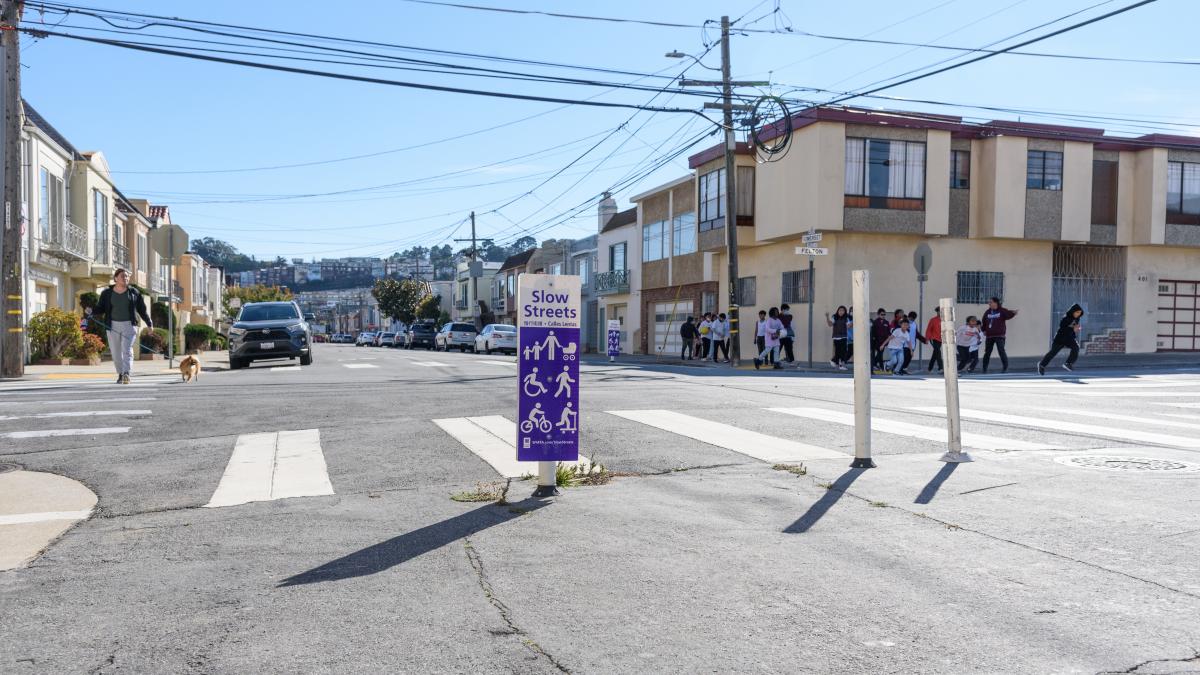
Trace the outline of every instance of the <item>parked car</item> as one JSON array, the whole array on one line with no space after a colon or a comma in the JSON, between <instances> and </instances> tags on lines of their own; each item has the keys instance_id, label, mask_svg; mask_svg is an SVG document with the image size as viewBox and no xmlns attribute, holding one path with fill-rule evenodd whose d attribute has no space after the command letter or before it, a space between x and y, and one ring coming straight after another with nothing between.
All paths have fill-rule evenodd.
<instances>
[{"instance_id":1,"label":"parked car","mask_svg":"<svg viewBox=\"0 0 1200 675\"><path fill-rule=\"evenodd\" d=\"M398 346L399 342L402 338L399 333L389 332L382 332L377 339L378 346L385 347L394 347Z\"/></svg>"},{"instance_id":2,"label":"parked car","mask_svg":"<svg viewBox=\"0 0 1200 675\"><path fill-rule=\"evenodd\" d=\"M325 343L329 342L329 337L323 334L313 334L313 343Z\"/></svg>"},{"instance_id":3,"label":"parked car","mask_svg":"<svg viewBox=\"0 0 1200 675\"><path fill-rule=\"evenodd\" d=\"M475 340L477 332L473 324L466 323L446 323L435 337L435 349L447 351L456 347L460 352L475 351Z\"/></svg>"},{"instance_id":4,"label":"parked car","mask_svg":"<svg viewBox=\"0 0 1200 675\"><path fill-rule=\"evenodd\" d=\"M356 346L372 345L376 333L363 331L359 334L355 343Z\"/></svg>"},{"instance_id":5,"label":"parked car","mask_svg":"<svg viewBox=\"0 0 1200 675\"><path fill-rule=\"evenodd\" d=\"M312 364L312 338L310 326L304 319L299 307L293 302L262 302L243 304L237 319L229 330L228 343L230 370L244 368L255 360L286 358L294 359L299 358L300 364L306 366Z\"/></svg>"},{"instance_id":6,"label":"parked car","mask_svg":"<svg viewBox=\"0 0 1200 675\"><path fill-rule=\"evenodd\" d=\"M475 350L487 354L497 351L509 352L515 355L517 351L517 331L515 326L506 324L489 324L475 337Z\"/></svg>"},{"instance_id":7,"label":"parked car","mask_svg":"<svg viewBox=\"0 0 1200 675\"><path fill-rule=\"evenodd\" d=\"M418 347L424 347L430 350L434 349L436 345L435 339L436 333L435 325L431 323L415 323L409 327L405 337L405 346L409 349L414 349Z\"/></svg>"},{"instance_id":8,"label":"parked car","mask_svg":"<svg viewBox=\"0 0 1200 675\"><path fill-rule=\"evenodd\" d=\"M344 344L355 344L355 338L349 334L342 333L340 334L336 334L331 342L337 343Z\"/></svg>"}]
</instances>

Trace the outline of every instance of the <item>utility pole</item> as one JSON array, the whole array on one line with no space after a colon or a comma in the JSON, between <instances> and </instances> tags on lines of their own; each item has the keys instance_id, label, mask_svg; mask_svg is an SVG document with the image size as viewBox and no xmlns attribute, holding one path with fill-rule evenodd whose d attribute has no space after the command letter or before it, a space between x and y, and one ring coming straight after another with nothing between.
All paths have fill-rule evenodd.
<instances>
[{"instance_id":1,"label":"utility pole","mask_svg":"<svg viewBox=\"0 0 1200 675\"><path fill-rule=\"evenodd\" d=\"M477 273L475 268L478 261L478 251L476 237L476 230L475 211L470 212L471 230L471 262L469 266L469 273L472 283L473 306L472 311L473 322L477 330L482 328L479 321L480 316L478 287L478 279L482 272ZM468 241L465 239L455 239L456 242L463 242Z\"/></svg>"},{"instance_id":2,"label":"utility pole","mask_svg":"<svg viewBox=\"0 0 1200 675\"><path fill-rule=\"evenodd\" d=\"M727 249L729 313L731 348L730 360L733 367L738 367L740 363L738 264L736 180L736 137L733 121L733 111L749 112L753 107L733 104L733 86L768 86L768 82L735 82L731 80L730 37L730 21L728 16L722 16L721 21L722 36L721 40L722 78L719 82L692 80L682 80L680 84L685 87L703 87L720 86L722 91L722 103L704 103L704 109L720 109L723 113L725 156L725 222Z\"/></svg>"},{"instance_id":3,"label":"utility pole","mask_svg":"<svg viewBox=\"0 0 1200 675\"><path fill-rule=\"evenodd\" d=\"M23 7L21 0L0 0L0 46L3 75L3 118L0 129L0 141L3 157L3 169L0 174L3 196L3 229L0 241L0 284L3 294L3 332L0 336L0 377L17 378L24 374L24 340L23 331L24 299L22 285L22 264L21 260L23 227L20 188L21 165L20 146L22 107L20 85L20 58L18 25Z\"/></svg>"}]
</instances>

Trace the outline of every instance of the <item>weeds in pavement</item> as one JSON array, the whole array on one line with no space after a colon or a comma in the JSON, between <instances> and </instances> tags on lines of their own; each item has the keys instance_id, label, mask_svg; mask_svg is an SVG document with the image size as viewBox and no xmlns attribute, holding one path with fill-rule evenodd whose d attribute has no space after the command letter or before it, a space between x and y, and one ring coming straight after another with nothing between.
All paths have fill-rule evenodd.
<instances>
[{"instance_id":1,"label":"weeds in pavement","mask_svg":"<svg viewBox=\"0 0 1200 675\"><path fill-rule=\"evenodd\" d=\"M772 469L779 471L785 471L798 476L803 476L807 474L807 468L802 464L776 464L772 466Z\"/></svg>"},{"instance_id":2,"label":"weeds in pavement","mask_svg":"<svg viewBox=\"0 0 1200 675\"><path fill-rule=\"evenodd\" d=\"M870 506L880 508L885 508L889 505L883 501L870 501L869 504Z\"/></svg>"},{"instance_id":3,"label":"weeds in pavement","mask_svg":"<svg viewBox=\"0 0 1200 675\"><path fill-rule=\"evenodd\" d=\"M827 490L832 489L834 485L832 482L818 482L816 486L823 488Z\"/></svg>"},{"instance_id":4,"label":"weeds in pavement","mask_svg":"<svg viewBox=\"0 0 1200 675\"><path fill-rule=\"evenodd\" d=\"M475 491L454 493L450 497L453 501L462 502L494 502L499 505L505 505L509 503L505 500L511 484L511 478L502 483L491 483L477 482Z\"/></svg>"},{"instance_id":5,"label":"weeds in pavement","mask_svg":"<svg viewBox=\"0 0 1200 675\"><path fill-rule=\"evenodd\" d=\"M607 483L612 479L612 474L603 464L595 463L594 456L589 458L584 462L580 462L574 465L567 465L560 462L556 466L556 484L560 487L570 487L590 485L602 485Z\"/></svg>"}]
</instances>

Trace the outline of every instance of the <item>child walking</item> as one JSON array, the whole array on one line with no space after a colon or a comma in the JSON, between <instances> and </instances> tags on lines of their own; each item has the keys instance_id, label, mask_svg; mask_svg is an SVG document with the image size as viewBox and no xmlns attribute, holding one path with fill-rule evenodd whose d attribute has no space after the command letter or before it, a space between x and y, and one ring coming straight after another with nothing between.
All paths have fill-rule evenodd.
<instances>
[{"instance_id":1,"label":"child walking","mask_svg":"<svg viewBox=\"0 0 1200 675\"><path fill-rule=\"evenodd\" d=\"M768 312L768 317L763 323L764 347L754 362L756 370L769 359L775 369L782 369L781 363L779 363L778 354L781 338L787 333L778 317L778 309L772 306Z\"/></svg>"},{"instance_id":2,"label":"child walking","mask_svg":"<svg viewBox=\"0 0 1200 675\"><path fill-rule=\"evenodd\" d=\"M982 334L977 316L969 316L965 324L956 329L956 344L958 355L958 371L974 372L978 359L978 351Z\"/></svg>"},{"instance_id":3,"label":"child walking","mask_svg":"<svg viewBox=\"0 0 1200 675\"><path fill-rule=\"evenodd\" d=\"M881 351L886 350L889 356L884 367L885 371L897 375L903 375L902 367L905 347L909 340L909 322L907 318L899 320L899 325L895 328L881 349Z\"/></svg>"},{"instance_id":4,"label":"child walking","mask_svg":"<svg viewBox=\"0 0 1200 675\"><path fill-rule=\"evenodd\" d=\"M846 370L846 363L848 359L848 309L844 306L838 306L832 318L827 311L825 315L828 326L832 329L833 357L830 361L831 366L840 370Z\"/></svg>"},{"instance_id":5,"label":"child walking","mask_svg":"<svg viewBox=\"0 0 1200 675\"><path fill-rule=\"evenodd\" d=\"M1063 368L1068 371L1074 371L1073 366L1079 355L1078 335L1081 331L1080 320L1084 313L1083 308L1078 304L1074 304L1060 321L1059 327L1050 351L1044 356L1038 366L1038 375L1044 375L1046 367L1062 349L1067 348L1070 352Z\"/></svg>"}]
</instances>

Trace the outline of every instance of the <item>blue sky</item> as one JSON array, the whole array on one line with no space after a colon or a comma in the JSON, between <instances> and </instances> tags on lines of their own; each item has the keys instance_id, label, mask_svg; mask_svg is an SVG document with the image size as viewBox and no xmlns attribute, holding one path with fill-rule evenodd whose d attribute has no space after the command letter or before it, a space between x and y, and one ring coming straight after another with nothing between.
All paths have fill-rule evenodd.
<instances>
[{"instance_id":1,"label":"blue sky","mask_svg":"<svg viewBox=\"0 0 1200 675\"><path fill-rule=\"evenodd\" d=\"M649 164L652 158L711 127L692 114L640 113L574 166L530 194L525 194L629 119L634 112L421 91L199 62L53 38L34 42L24 36L24 95L80 149L104 151L123 193L171 205L172 215L196 237L215 236L259 257L325 257L382 255L417 244L431 246L470 234L463 221L472 208L479 212L478 233L505 242L532 231L538 238L583 236L595 231L594 208L559 225L554 218ZM95 0L85 6L646 73L677 74L688 62L663 58L667 51L704 52L701 30L492 13L395 1L213 0L208 2ZM584 3L543 0L480 0L470 3L696 24L728 14L763 30L786 24L813 33L977 47L1095 4L1075 18L1029 33L1035 35L1125 6L1133 0L945 0L825 2L781 0L776 15L773 0ZM1139 121L1098 123L1022 115L1023 120L1108 128L1111 133L1170 132L1200 136L1197 66L1089 62L1019 56L1001 56L884 92L889 95L977 105L1130 118ZM949 57L954 52L829 41L794 35L752 34L732 40L734 75L744 79L770 79L777 94L802 86L849 91ZM1163 0L1027 48L1035 51L1125 58L1200 60L1193 33L1200 22L1200 3L1189 0ZM315 64L298 65L392 79L557 97L645 104L653 93ZM616 194L623 209L629 196L687 173L686 155ZM970 109L859 99L854 104L956 114L975 119L1018 117ZM459 60L476 65L629 83L634 77ZM666 93L653 100L657 106L698 108L702 99ZM107 27L88 17L71 16L58 30L109 37L69 26ZM230 171L369 155L373 157L277 170ZM707 79L715 74L695 67L687 75ZM154 27L141 33L186 34ZM716 48L703 61L719 66ZM26 22L39 20L38 12L27 9ZM346 191L335 196L290 197Z\"/></svg>"}]
</instances>

